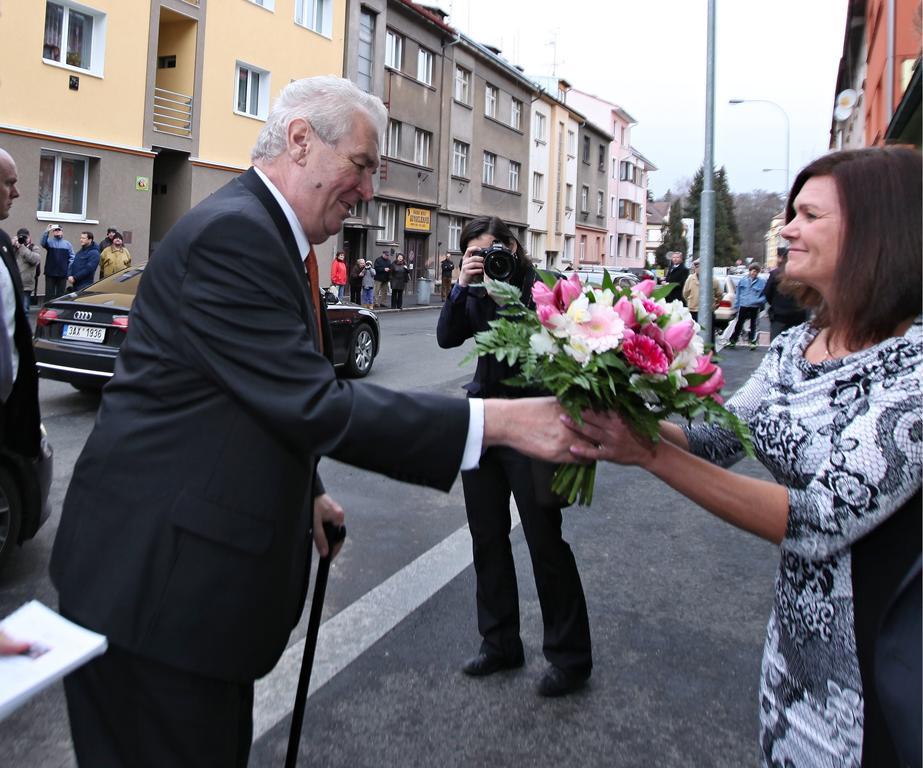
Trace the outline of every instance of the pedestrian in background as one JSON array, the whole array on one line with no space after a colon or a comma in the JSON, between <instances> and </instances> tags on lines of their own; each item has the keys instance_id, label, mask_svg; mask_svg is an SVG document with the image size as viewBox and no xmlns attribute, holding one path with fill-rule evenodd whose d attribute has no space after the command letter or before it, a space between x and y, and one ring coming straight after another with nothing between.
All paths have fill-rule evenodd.
<instances>
[{"instance_id":1,"label":"pedestrian in background","mask_svg":"<svg viewBox=\"0 0 923 768\"><path fill-rule=\"evenodd\" d=\"M452 286L452 280L455 267L454 263L447 252L440 264L441 270L441 298L445 301L449 296Z\"/></svg>"},{"instance_id":2,"label":"pedestrian in background","mask_svg":"<svg viewBox=\"0 0 923 768\"><path fill-rule=\"evenodd\" d=\"M750 349L754 351L757 347L757 339L759 314L765 304L766 299L765 294L766 281L760 275L760 265L753 261L748 268L748 276L742 277L737 283L733 305L737 312L736 323L728 344L728 348L734 348L741 333L745 322L749 322L748 338Z\"/></svg>"},{"instance_id":3,"label":"pedestrian in background","mask_svg":"<svg viewBox=\"0 0 923 768\"><path fill-rule=\"evenodd\" d=\"M768 312L770 321L770 340L775 339L780 333L789 328L799 325L808 319L808 312L799 304L795 298L785 291L780 289L780 283L784 278L788 251L788 247L781 247L777 250L778 260L778 266L771 271L766 283L765 296L769 306Z\"/></svg>"},{"instance_id":4,"label":"pedestrian in background","mask_svg":"<svg viewBox=\"0 0 923 768\"><path fill-rule=\"evenodd\" d=\"M124 247L122 233L114 232L112 234L111 245L103 249L100 255L100 279L104 279L131 266L131 255L128 249Z\"/></svg>"},{"instance_id":5,"label":"pedestrian in background","mask_svg":"<svg viewBox=\"0 0 923 768\"><path fill-rule=\"evenodd\" d=\"M391 309L403 310L403 294L410 275L409 270L405 264L403 254L397 254L395 262L391 269L390 277L391 299Z\"/></svg>"},{"instance_id":6,"label":"pedestrian in background","mask_svg":"<svg viewBox=\"0 0 923 768\"><path fill-rule=\"evenodd\" d=\"M67 287L67 280L70 264L74 257L74 250L70 242L64 239L62 227L58 224L49 224L41 239L40 244L46 251L44 272L45 276L45 303L52 301L64 293Z\"/></svg>"},{"instance_id":7,"label":"pedestrian in background","mask_svg":"<svg viewBox=\"0 0 923 768\"><path fill-rule=\"evenodd\" d=\"M97 246L94 241L93 233L89 231L82 231L80 235L81 248L75 255L68 272L67 283L69 289L73 291L79 291L93 283L100 260L100 254Z\"/></svg>"},{"instance_id":8,"label":"pedestrian in background","mask_svg":"<svg viewBox=\"0 0 923 768\"><path fill-rule=\"evenodd\" d=\"M112 245L115 236L118 232L117 228L113 227L107 228L107 232L106 236L98 245L101 255L104 250Z\"/></svg>"},{"instance_id":9,"label":"pedestrian in background","mask_svg":"<svg viewBox=\"0 0 923 768\"><path fill-rule=\"evenodd\" d=\"M369 309L373 309L374 299L374 294L376 283L374 267L363 259L359 259L357 262L360 266L361 294L361 305Z\"/></svg>"},{"instance_id":10,"label":"pedestrian in background","mask_svg":"<svg viewBox=\"0 0 923 768\"><path fill-rule=\"evenodd\" d=\"M385 302L388 296L389 281L392 263L388 252L386 251L379 256L374 263L376 288L375 295L375 304L381 308L385 308Z\"/></svg>"},{"instance_id":11,"label":"pedestrian in background","mask_svg":"<svg viewBox=\"0 0 923 768\"><path fill-rule=\"evenodd\" d=\"M665 300L670 301L676 300L683 301L683 287L689 275L689 271L684 262L684 255L680 252L671 252L670 256L671 260L671 264L665 276L664 282L673 284L673 288L667 296Z\"/></svg>"},{"instance_id":12,"label":"pedestrian in background","mask_svg":"<svg viewBox=\"0 0 923 768\"><path fill-rule=\"evenodd\" d=\"M28 314L31 307L32 294L35 288L41 261L41 255L37 245L32 242L28 228L20 228L17 232L17 237L14 247L16 254L16 260L22 283L23 294L22 299L25 310Z\"/></svg>"},{"instance_id":13,"label":"pedestrian in background","mask_svg":"<svg viewBox=\"0 0 923 768\"><path fill-rule=\"evenodd\" d=\"M330 276L332 285L336 288L338 299L342 300L344 296L347 279L347 267L345 259L345 253L342 251L338 251L331 265L331 272Z\"/></svg>"},{"instance_id":14,"label":"pedestrian in background","mask_svg":"<svg viewBox=\"0 0 923 768\"><path fill-rule=\"evenodd\" d=\"M349 275L350 297L350 303L357 304L363 303L361 298L362 290L362 282L363 272L365 265L365 260L362 258L357 258L350 268Z\"/></svg>"},{"instance_id":15,"label":"pedestrian in background","mask_svg":"<svg viewBox=\"0 0 923 768\"><path fill-rule=\"evenodd\" d=\"M687 306L694 320L698 321L700 297L699 270L700 260L696 258L693 262L693 270L684 284L682 293L684 302ZM717 307L721 300L722 296L720 284L718 280L713 277L713 307Z\"/></svg>"}]
</instances>

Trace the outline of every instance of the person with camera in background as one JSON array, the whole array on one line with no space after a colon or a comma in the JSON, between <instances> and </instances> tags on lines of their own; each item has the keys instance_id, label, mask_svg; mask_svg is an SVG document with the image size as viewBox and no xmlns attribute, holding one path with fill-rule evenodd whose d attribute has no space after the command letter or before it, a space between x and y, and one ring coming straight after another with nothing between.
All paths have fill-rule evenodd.
<instances>
[{"instance_id":1,"label":"person with camera in background","mask_svg":"<svg viewBox=\"0 0 923 768\"><path fill-rule=\"evenodd\" d=\"M540 696L562 696L581 688L590 677L592 662L588 615L583 589L573 553L562 535L561 500L550 493L553 465L535 461L516 451L503 448L490 448L482 454L478 468L461 472L474 558L478 627L483 639L478 654L463 665L462 672L474 678L524 666L524 655L520 632L519 606L516 575L509 537L511 529L510 494L515 498L531 559L544 625L543 651L549 665L536 688ZM460 233L460 246L464 252L459 277L442 308L437 328L437 340L441 348L458 347L497 317L497 305L480 284L485 276L521 287L524 305L532 306L532 286L539 277L508 226L497 217L483 216L472 219ZM518 398L538 393L511 387L502 382L515 374L515 370L491 356L479 357L473 380L464 386L470 398Z\"/></svg>"},{"instance_id":2,"label":"person with camera in background","mask_svg":"<svg viewBox=\"0 0 923 768\"><path fill-rule=\"evenodd\" d=\"M41 245L46 251L46 255L44 271L45 275L45 303L49 302L57 298L67 290L67 280L69 267L75 256L72 244L63 237L63 231L61 225L53 223L48 226L41 239Z\"/></svg>"},{"instance_id":3,"label":"person with camera in background","mask_svg":"<svg viewBox=\"0 0 923 768\"><path fill-rule=\"evenodd\" d=\"M17 237L14 245L16 261L19 270L23 291L23 303L26 313L30 311L32 294L36 286L38 270L41 262L41 256L38 246L33 243L28 229L20 228L17 232Z\"/></svg>"}]
</instances>

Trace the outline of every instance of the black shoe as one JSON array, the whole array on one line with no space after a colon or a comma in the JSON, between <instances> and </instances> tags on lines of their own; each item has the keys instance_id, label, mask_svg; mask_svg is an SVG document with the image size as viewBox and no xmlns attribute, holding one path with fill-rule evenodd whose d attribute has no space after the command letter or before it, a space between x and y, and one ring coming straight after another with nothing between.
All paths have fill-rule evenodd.
<instances>
[{"instance_id":1,"label":"black shoe","mask_svg":"<svg viewBox=\"0 0 923 768\"><path fill-rule=\"evenodd\" d=\"M537 691L540 696L547 697L560 697L576 691L583 687L590 677L590 673L573 670L566 670L550 664L537 685Z\"/></svg>"},{"instance_id":2,"label":"black shoe","mask_svg":"<svg viewBox=\"0 0 923 768\"><path fill-rule=\"evenodd\" d=\"M468 676L477 677L489 676L499 671L521 668L524 663L523 655L510 659L499 655L482 652L469 660L462 666L462 672Z\"/></svg>"}]
</instances>

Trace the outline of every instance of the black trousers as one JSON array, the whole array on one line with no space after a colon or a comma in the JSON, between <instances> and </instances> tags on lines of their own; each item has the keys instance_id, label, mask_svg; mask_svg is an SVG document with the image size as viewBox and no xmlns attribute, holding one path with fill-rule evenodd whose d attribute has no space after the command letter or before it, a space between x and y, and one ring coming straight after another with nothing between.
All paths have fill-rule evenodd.
<instances>
[{"instance_id":1,"label":"black trousers","mask_svg":"<svg viewBox=\"0 0 923 768\"><path fill-rule=\"evenodd\" d=\"M743 329L744 322L749 320L748 341L755 344L757 337L758 323L760 307L739 307L735 328L729 341L736 343Z\"/></svg>"},{"instance_id":2,"label":"black trousers","mask_svg":"<svg viewBox=\"0 0 923 768\"><path fill-rule=\"evenodd\" d=\"M396 289L398 288L391 288L391 309L403 309L403 298L404 288Z\"/></svg>"},{"instance_id":3,"label":"black trousers","mask_svg":"<svg viewBox=\"0 0 923 768\"><path fill-rule=\"evenodd\" d=\"M45 302L51 301L64 294L67 288L67 276L56 277L45 275Z\"/></svg>"},{"instance_id":4,"label":"black trousers","mask_svg":"<svg viewBox=\"0 0 923 768\"><path fill-rule=\"evenodd\" d=\"M350 283L349 287L350 289L350 302L356 304L361 304L361 282L359 283Z\"/></svg>"},{"instance_id":5,"label":"black trousers","mask_svg":"<svg viewBox=\"0 0 923 768\"><path fill-rule=\"evenodd\" d=\"M253 684L224 681L201 677L111 646L107 652L66 677L64 685L75 752L80 768L234 768L246 768L252 739Z\"/></svg>"},{"instance_id":6,"label":"black trousers","mask_svg":"<svg viewBox=\"0 0 923 768\"><path fill-rule=\"evenodd\" d=\"M544 631L543 652L549 662L562 668L589 672L592 666L591 644L586 603L574 556L561 531L562 519L560 507L540 484L550 482L548 473L534 474L532 460L509 448L491 447L481 457L479 468L462 473L467 515L472 539L477 588L478 629L483 638L481 651L514 658L522 653L517 582L509 537L511 526L509 500L511 491L519 510L523 530L529 549L542 614Z\"/></svg>"}]
</instances>

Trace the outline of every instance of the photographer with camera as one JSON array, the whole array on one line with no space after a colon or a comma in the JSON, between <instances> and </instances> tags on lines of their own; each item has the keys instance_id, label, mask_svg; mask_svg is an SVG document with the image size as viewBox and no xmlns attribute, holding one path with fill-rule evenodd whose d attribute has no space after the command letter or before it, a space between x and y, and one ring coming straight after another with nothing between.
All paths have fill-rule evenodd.
<instances>
[{"instance_id":1,"label":"photographer with camera","mask_svg":"<svg viewBox=\"0 0 923 768\"><path fill-rule=\"evenodd\" d=\"M27 315L30 309L32 294L35 288L41 261L41 256L38 246L33 243L28 229L20 228L17 232L17 238L14 244L16 261L22 282L24 307Z\"/></svg>"},{"instance_id":2,"label":"photographer with camera","mask_svg":"<svg viewBox=\"0 0 923 768\"><path fill-rule=\"evenodd\" d=\"M581 688L589 678L592 667L590 634L585 598L573 553L562 535L561 503L549 490L554 466L537 462L512 449L494 446L483 452L477 469L461 472L474 558L478 628L483 640L478 654L462 666L463 673L477 678L524 665L520 628L517 582L509 537L511 528L510 493L515 498L529 550L543 618L544 632L543 652L550 665L537 685L539 696L562 696ZM480 285L485 275L521 287L524 304L532 306L532 285L539 278L523 249L506 224L500 218L483 216L472 219L461 232L460 245L464 252L459 277L442 309L437 328L437 340L441 348L458 347L479 331L487 330L489 322L497 317L497 305ZM479 357L473 380L464 386L471 398L516 398L539 394L503 384L516 370L490 356Z\"/></svg>"}]
</instances>

